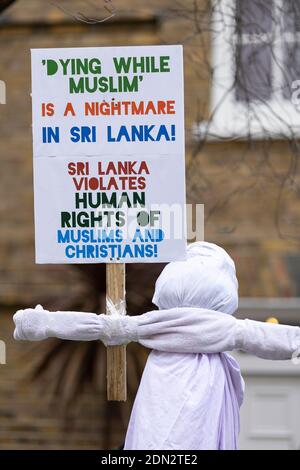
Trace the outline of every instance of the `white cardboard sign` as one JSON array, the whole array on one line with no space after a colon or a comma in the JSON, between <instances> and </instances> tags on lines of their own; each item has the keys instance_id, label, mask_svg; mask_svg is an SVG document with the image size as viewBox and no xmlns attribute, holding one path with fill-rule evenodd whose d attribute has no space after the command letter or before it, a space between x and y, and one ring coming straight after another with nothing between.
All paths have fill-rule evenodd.
<instances>
[{"instance_id":1,"label":"white cardboard sign","mask_svg":"<svg viewBox=\"0 0 300 470\"><path fill-rule=\"evenodd\" d=\"M165 262L177 259L185 259L185 175L184 152L183 60L181 46L145 46L139 47L32 49L32 90L36 259L37 263Z\"/></svg>"}]
</instances>

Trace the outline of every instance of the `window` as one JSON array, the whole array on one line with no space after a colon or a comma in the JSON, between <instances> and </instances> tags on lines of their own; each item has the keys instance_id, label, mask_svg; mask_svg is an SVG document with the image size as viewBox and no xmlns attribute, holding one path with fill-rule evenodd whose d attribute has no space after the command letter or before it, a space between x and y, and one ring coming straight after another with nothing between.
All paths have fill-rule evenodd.
<instances>
[{"instance_id":1,"label":"window","mask_svg":"<svg viewBox=\"0 0 300 470\"><path fill-rule=\"evenodd\" d=\"M300 0L213 0L212 23L212 60L213 72L211 96L211 121L204 126L200 125L200 134L205 130L210 137L233 138L245 138L250 135L254 138L274 137L279 138L300 137L300 108L293 99L296 87L300 89Z\"/></svg>"}]
</instances>

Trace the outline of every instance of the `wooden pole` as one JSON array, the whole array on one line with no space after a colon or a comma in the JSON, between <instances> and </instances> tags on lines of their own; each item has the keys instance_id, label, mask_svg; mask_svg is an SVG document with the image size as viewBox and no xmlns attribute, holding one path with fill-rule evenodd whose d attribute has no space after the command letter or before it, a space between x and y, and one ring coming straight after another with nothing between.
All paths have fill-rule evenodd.
<instances>
[{"instance_id":1,"label":"wooden pole","mask_svg":"<svg viewBox=\"0 0 300 470\"><path fill-rule=\"evenodd\" d=\"M107 347L107 399L110 401L126 401L127 397L127 385L126 362L126 346L111 346ZM106 264L106 295L117 307L121 302L125 302L125 264L120 264L115 263L111 264ZM107 315L110 312L106 311ZM124 307L126 309L125 304Z\"/></svg>"}]
</instances>

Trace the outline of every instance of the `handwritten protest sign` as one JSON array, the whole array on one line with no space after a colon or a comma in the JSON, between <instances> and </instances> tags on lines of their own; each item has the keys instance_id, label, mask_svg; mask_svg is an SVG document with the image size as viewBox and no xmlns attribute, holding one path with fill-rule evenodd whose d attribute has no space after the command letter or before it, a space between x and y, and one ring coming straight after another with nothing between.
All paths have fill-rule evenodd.
<instances>
[{"instance_id":1,"label":"handwritten protest sign","mask_svg":"<svg viewBox=\"0 0 300 470\"><path fill-rule=\"evenodd\" d=\"M44 49L32 49L32 86L36 261L40 263L58 263L163 262L185 258L185 203L183 69L181 46Z\"/></svg>"}]
</instances>

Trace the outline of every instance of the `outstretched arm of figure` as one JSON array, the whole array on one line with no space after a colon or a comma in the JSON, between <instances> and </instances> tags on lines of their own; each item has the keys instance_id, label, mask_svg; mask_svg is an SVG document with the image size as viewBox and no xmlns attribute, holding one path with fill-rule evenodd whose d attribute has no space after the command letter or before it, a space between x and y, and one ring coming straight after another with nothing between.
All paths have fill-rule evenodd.
<instances>
[{"instance_id":1,"label":"outstretched arm of figure","mask_svg":"<svg viewBox=\"0 0 300 470\"><path fill-rule=\"evenodd\" d=\"M135 341L149 348L167 352L187 353L216 353L240 349L265 359L290 359L295 353L300 352L300 327L284 326L249 320L239 320L229 315L220 312L199 308L175 308L167 310L155 310L138 316L98 315L93 313L77 312L51 312L44 310L39 305L35 309L27 309L18 311L14 316L14 321L16 326L14 334L15 339L36 341L52 337L57 337L62 339L88 341L95 340L100 340L106 345L119 345Z\"/></svg>"},{"instance_id":2,"label":"outstretched arm of figure","mask_svg":"<svg viewBox=\"0 0 300 470\"><path fill-rule=\"evenodd\" d=\"M169 352L217 353L238 349L264 359L281 360L289 359L295 354L300 355L300 328L287 325L280 325L250 320L240 320L230 315L205 309L184 308L149 312L139 317L138 337L140 343L149 348Z\"/></svg>"}]
</instances>

